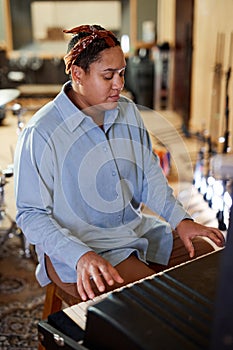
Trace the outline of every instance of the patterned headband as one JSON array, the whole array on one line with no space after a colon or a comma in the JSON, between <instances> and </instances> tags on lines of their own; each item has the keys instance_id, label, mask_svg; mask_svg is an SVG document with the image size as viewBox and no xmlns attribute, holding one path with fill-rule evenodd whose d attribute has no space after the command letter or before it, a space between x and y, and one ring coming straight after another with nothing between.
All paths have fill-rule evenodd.
<instances>
[{"instance_id":1,"label":"patterned headband","mask_svg":"<svg viewBox=\"0 0 233 350\"><path fill-rule=\"evenodd\" d=\"M94 26L86 25L81 25L83 26L76 27L72 29L63 31L64 33L71 34L75 35L81 33L79 32L84 32L90 35L88 35L80 39L69 52L65 55L64 60L66 68L65 72L69 75L71 71L71 67L76 60L80 53L87 48L87 46L91 44L96 38L103 39L104 39L107 44L111 47L117 46L113 38L115 37L113 33L110 31L102 29L100 30L96 29Z\"/></svg>"}]
</instances>

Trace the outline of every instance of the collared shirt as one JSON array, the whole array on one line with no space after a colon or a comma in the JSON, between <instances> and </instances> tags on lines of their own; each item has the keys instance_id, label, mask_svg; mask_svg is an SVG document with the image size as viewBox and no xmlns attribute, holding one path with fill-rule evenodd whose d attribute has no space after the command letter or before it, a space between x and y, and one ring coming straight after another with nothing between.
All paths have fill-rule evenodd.
<instances>
[{"instance_id":1,"label":"collared shirt","mask_svg":"<svg viewBox=\"0 0 233 350\"><path fill-rule=\"evenodd\" d=\"M36 272L39 283L43 286L49 282L44 263L44 253L49 256L58 274L63 282L76 282L76 265L81 256L87 252L93 250L107 259L113 265L118 264L134 251L143 262L148 260L164 264L168 262L172 247L172 231L182 219L190 217L181 204L175 199L159 164L158 157L154 155L148 134L136 105L129 99L121 97L116 108L105 112L103 128L96 125L91 117L79 110L67 96L65 90L71 83L67 83L55 99L44 106L33 116L19 137L15 155L14 174L17 212L16 221L30 243L35 245L39 261ZM154 212L156 216L144 215L141 210L142 202Z\"/></svg>"}]
</instances>

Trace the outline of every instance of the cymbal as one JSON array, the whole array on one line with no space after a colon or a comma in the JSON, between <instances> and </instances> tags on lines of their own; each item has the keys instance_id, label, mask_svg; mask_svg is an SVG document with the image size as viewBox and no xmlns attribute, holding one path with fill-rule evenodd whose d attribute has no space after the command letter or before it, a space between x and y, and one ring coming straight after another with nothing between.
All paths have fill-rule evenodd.
<instances>
[{"instance_id":1,"label":"cymbal","mask_svg":"<svg viewBox=\"0 0 233 350\"><path fill-rule=\"evenodd\" d=\"M17 98L20 94L20 91L16 89L0 89L0 107L1 107Z\"/></svg>"}]
</instances>

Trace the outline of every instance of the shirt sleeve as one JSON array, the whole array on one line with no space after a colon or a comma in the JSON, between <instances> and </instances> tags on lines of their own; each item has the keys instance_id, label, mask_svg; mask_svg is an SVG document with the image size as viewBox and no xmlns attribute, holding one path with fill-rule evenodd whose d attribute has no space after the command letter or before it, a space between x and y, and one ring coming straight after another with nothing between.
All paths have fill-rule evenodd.
<instances>
[{"instance_id":1,"label":"shirt sleeve","mask_svg":"<svg viewBox=\"0 0 233 350\"><path fill-rule=\"evenodd\" d=\"M193 219L185 209L180 201L176 199L174 195L173 190L169 185L167 180L163 173L162 169L160 165L159 157L153 152L150 137L147 131L145 127L141 128L143 135L143 160L144 176L142 196L142 200L149 208L160 216L164 218L170 225L174 230L180 222L184 219Z\"/></svg>"},{"instance_id":2,"label":"shirt sleeve","mask_svg":"<svg viewBox=\"0 0 233 350\"><path fill-rule=\"evenodd\" d=\"M28 241L32 244L36 246L53 260L63 264L72 269L76 269L77 262L82 255L91 249L71 233L66 227L62 227L56 219L53 214L54 181L53 170L53 156L48 141L33 128L28 127L22 133L16 149L14 166L15 176L15 191L17 211L16 218L17 225L21 228ZM46 149L46 157L42 156Z\"/></svg>"}]
</instances>

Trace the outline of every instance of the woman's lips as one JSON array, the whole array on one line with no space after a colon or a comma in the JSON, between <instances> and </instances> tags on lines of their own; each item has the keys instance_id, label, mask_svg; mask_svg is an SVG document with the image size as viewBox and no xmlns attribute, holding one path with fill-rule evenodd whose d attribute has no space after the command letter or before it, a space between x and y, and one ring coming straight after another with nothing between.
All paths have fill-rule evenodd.
<instances>
[{"instance_id":1,"label":"woman's lips","mask_svg":"<svg viewBox=\"0 0 233 350\"><path fill-rule=\"evenodd\" d=\"M115 102L119 100L120 96L121 95L113 95L109 96L109 98L110 100Z\"/></svg>"}]
</instances>

